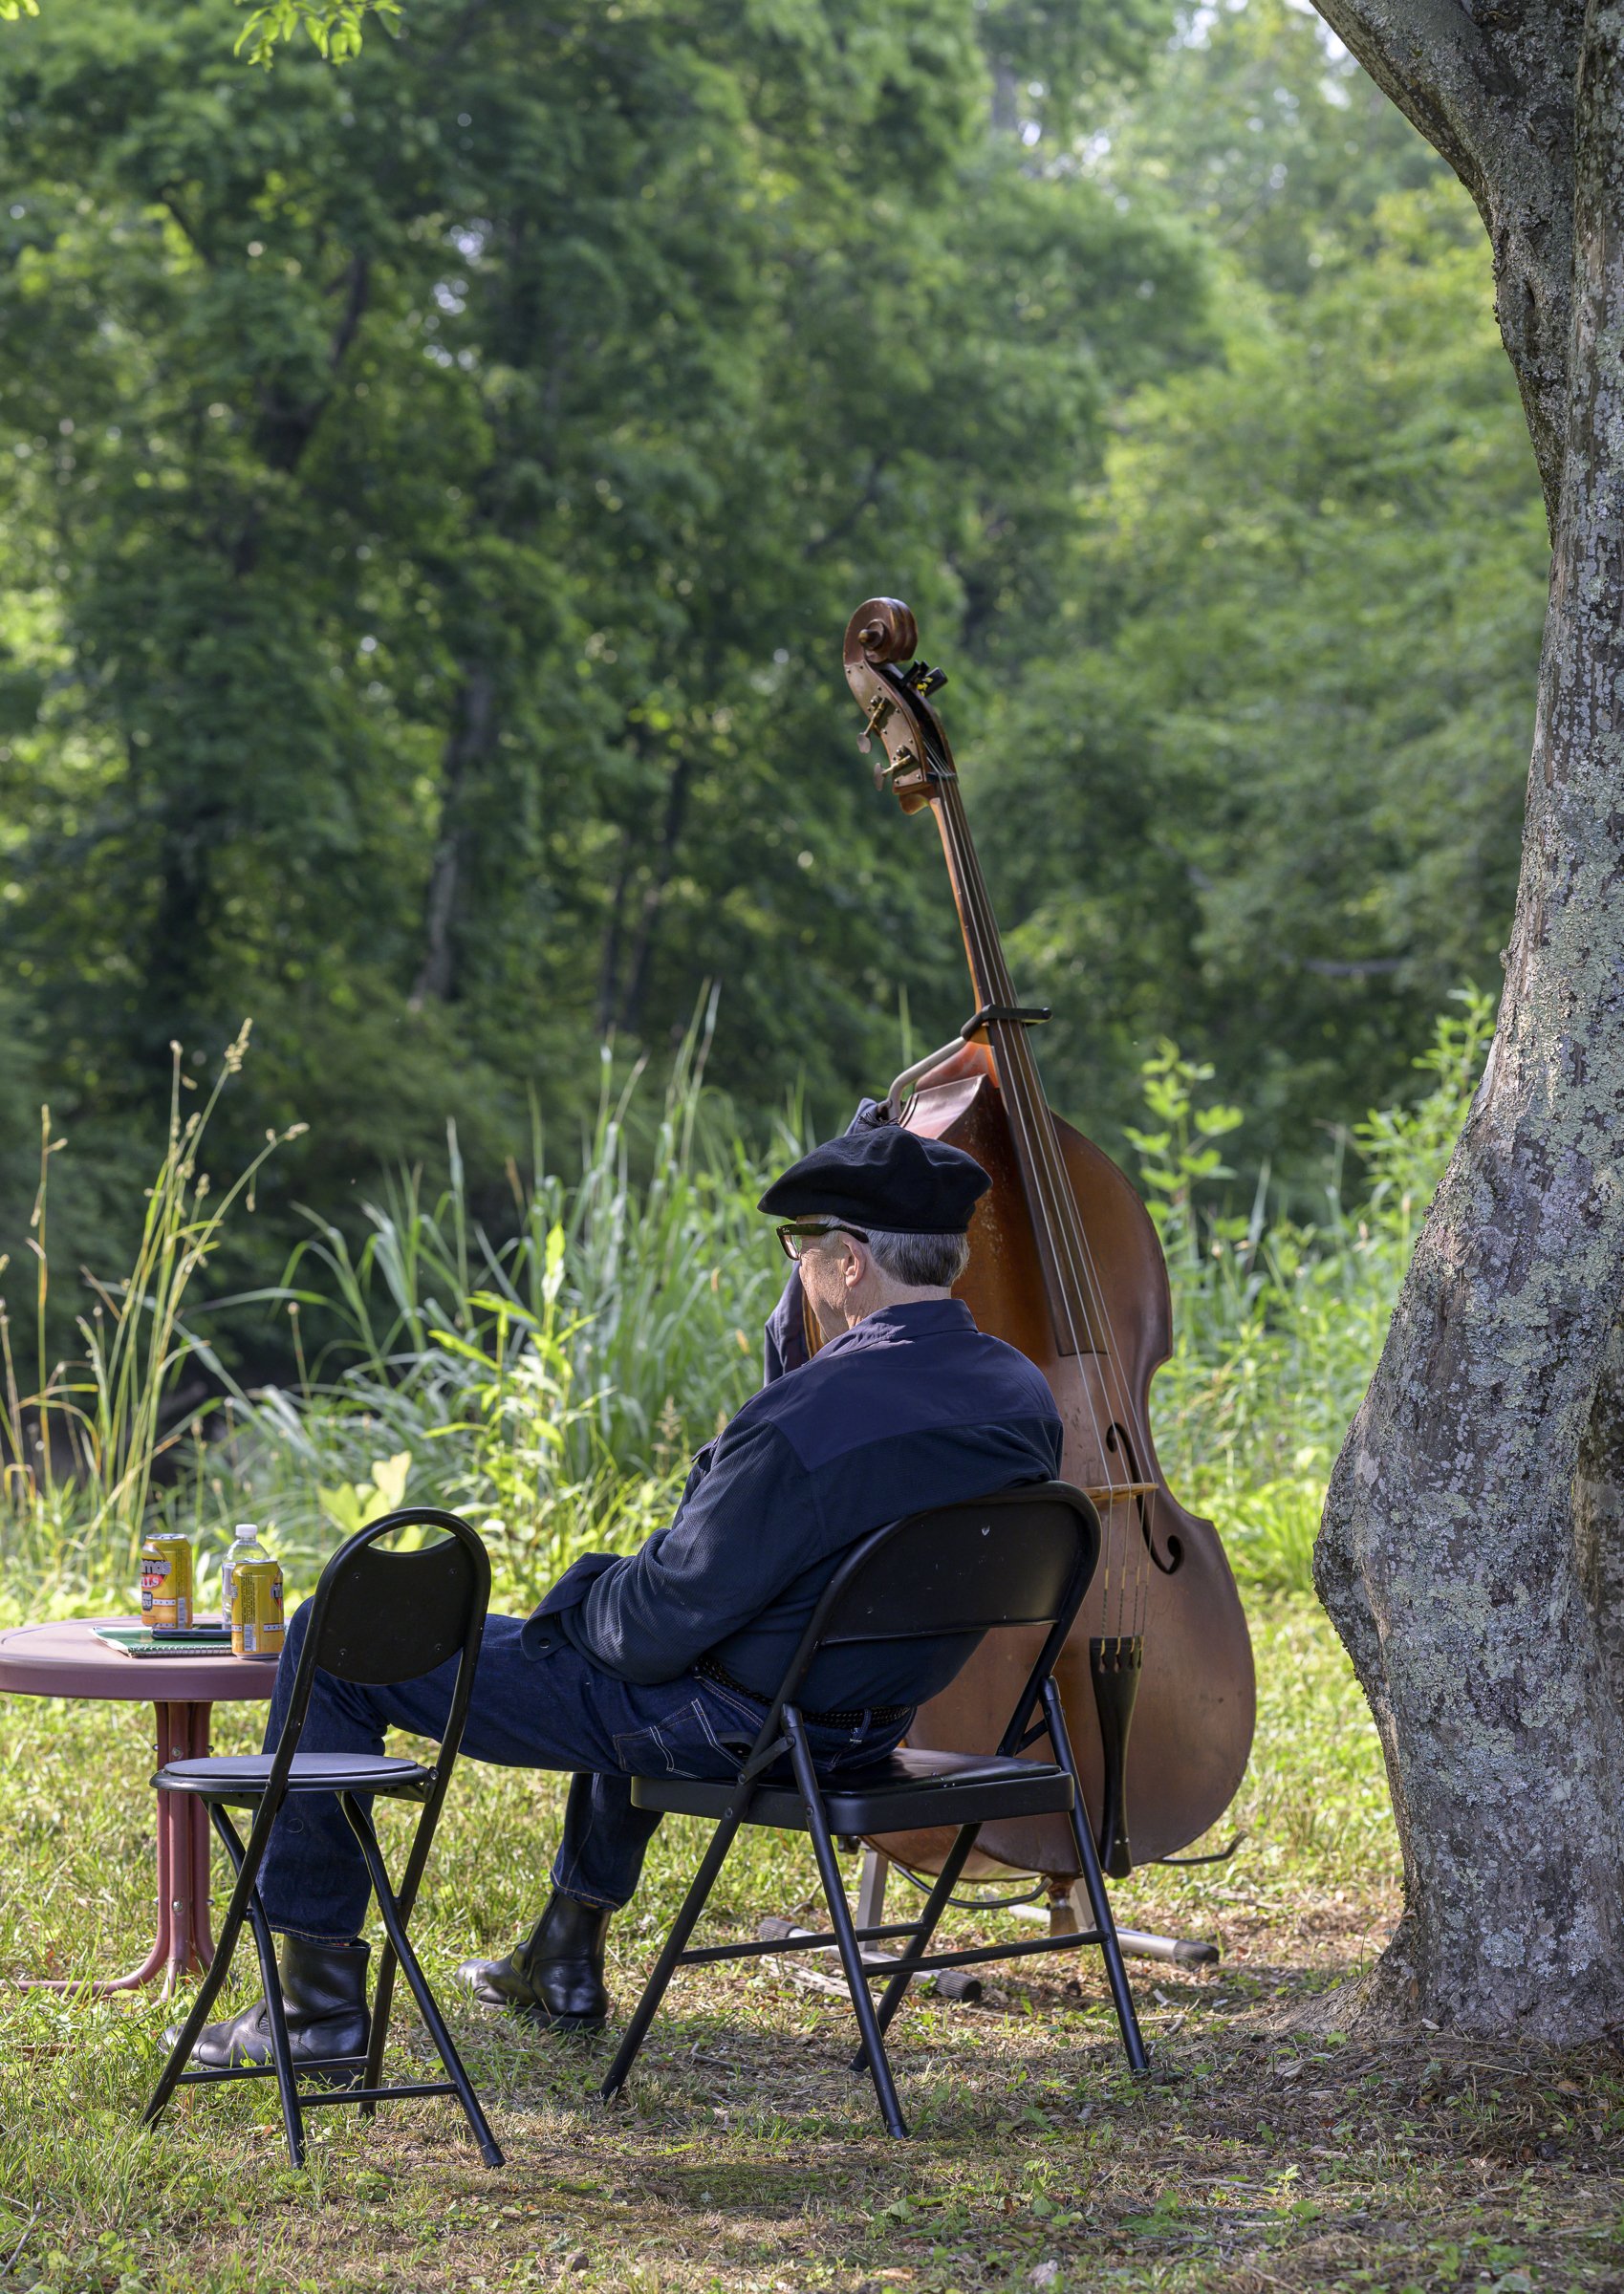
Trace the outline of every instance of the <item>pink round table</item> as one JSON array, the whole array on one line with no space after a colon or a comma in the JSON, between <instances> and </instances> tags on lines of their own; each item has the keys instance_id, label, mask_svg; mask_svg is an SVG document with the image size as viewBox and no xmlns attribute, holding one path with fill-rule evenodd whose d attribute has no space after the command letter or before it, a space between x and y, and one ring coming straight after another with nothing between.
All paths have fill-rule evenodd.
<instances>
[{"instance_id":1,"label":"pink round table","mask_svg":"<svg viewBox=\"0 0 1624 2294\"><path fill-rule=\"evenodd\" d=\"M141 1660L96 1637L94 1623L140 1624L141 1619L101 1619L28 1625L0 1632L0 1693L153 1703L156 1715L156 1764L207 1755L211 1707L215 1702L269 1699L276 1665L214 1654ZM204 1804L192 1794L159 1793L157 1799L157 1934L147 1957L136 1970L88 1984L92 1996L136 1988L162 1977L165 1995L193 1969L206 1970L214 1951L208 1920L210 1836ZM87 1988L70 1980L23 1979L25 1983L60 1990Z\"/></svg>"}]
</instances>

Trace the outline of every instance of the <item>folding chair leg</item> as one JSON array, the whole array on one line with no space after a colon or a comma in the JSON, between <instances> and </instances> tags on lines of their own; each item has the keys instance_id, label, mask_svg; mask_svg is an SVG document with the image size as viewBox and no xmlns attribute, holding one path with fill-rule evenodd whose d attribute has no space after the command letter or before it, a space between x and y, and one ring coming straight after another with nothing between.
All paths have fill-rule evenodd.
<instances>
[{"instance_id":1,"label":"folding chair leg","mask_svg":"<svg viewBox=\"0 0 1624 2294\"><path fill-rule=\"evenodd\" d=\"M1057 1690L1051 1678L1044 1683L1043 1698L1051 1745L1073 1783L1074 1798L1071 1823L1094 1927L1098 1933L1109 1984L1129 2065L1136 2072L1147 2069L1148 2062L1105 1883L1088 1817L1081 1785Z\"/></svg>"},{"instance_id":2,"label":"folding chair leg","mask_svg":"<svg viewBox=\"0 0 1624 2294\"><path fill-rule=\"evenodd\" d=\"M784 1718L797 1785L806 1803L816 1858L833 1926L863 2043L863 2050L888 2132L902 2139L908 2134L884 2047L850 1909L813 1764L796 1716L786 1707Z\"/></svg>"},{"instance_id":3,"label":"folding chair leg","mask_svg":"<svg viewBox=\"0 0 1624 2294\"><path fill-rule=\"evenodd\" d=\"M368 2052L365 2084L369 2088L380 2086L398 1964L393 1946L387 1940L380 1955L373 2006L372 2035ZM444 1782L440 1783L423 1810L409 1850L396 1902L402 1925L409 1922L437 1823ZM359 2106L364 2116L376 2116L376 2100L366 2100Z\"/></svg>"},{"instance_id":4,"label":"folding chair leg","mask_svg":"<svg viewBox=\"0 0 1624 2294\"><path fill-rule=\"evenodd\" d=\"M305 2163L305 2139L294 2067L280 1986L273 1937L256 1885L249 1894L247 1915L259 1960L267 2017L291 2162L296 2171Z\"/></svg>"},{"instance_id":5,"label":"folding chair leg","mask_svg":"<svg viewBox=\"0 0 1624 2294\"><path fill-rule=\"evenodd\" d=\"M370 2039L363 2084L369 2089L381 2085L382 2067L393 2000L397 1959L393 1944L387 1938L380 1954L374 1999ZM358 2106L363 2116L376 2116L376 2098L367 2098Z\"/></svg>"},{"instance_id":6,"label":"folding chair leg","mask_svg":"<svg viewBox=\"0 0 1624 2294\"><path fill-rule=\"evenodd\" d=\"M153 2094L142 2114L141 2125L153 2124L163 2110L189 2062L191 2052L227 1980L247 1915L250 1889L242 1884L243 1846L218 1804L209 1803L209 1814L215 1829L227 1848L237 1878L214 1953Z\"/></svg>"},{"instance_id":7,"label":"folding chair leg","mask_svg":"<svg viewBox=\"0 0 1624 2294\"><path fill-rule=\"evenodd\" d=\"M341 1807L361 1847L384 1930L472 2131L486 2165L495 2168L505 2165L505 2157L493 2135L407 1937L372 1825L352 1792L339 1794Z\"/></svg>"},{"instance_id":8,"label":"folding chair leg","mask_svg":"<svg viewBox=\"0 0 1624 2294\"><path fill-rule=\"evenodd\" d=\"M606 2102L619 2091L637 2057L659 2008L682 1952L707 1900L742 1822L752 1792L743 1786L732 1809L719 1824L669 1933L659 1959L648 1979L619 2047L598 2091Z\"/></svg>"},{"instance_id":9,"label":"folding chair leg","mask_svg":"<svg viewBox=\"0 0 1624 2294\"><path fill-rule=\"evenodd\" d=\"M190 2060L190 2055L227 1980L244 1922L243 1914L225 1921L209 1968L205 1976L152 2095L141 2115L141 2125L151 2125L162 2115Z\"/></svg>"},{"instance_id":10,"label":"folding chair leg","mask_svg":"<svg viewBox=\"0 0 1624 2294\"><path fill-rule=\"evenodd\" d=\"M301 2169L305 2159L305 2138L273 1938L257 1888L257 1865L249 1874L245 1914L255 1945L288 2148L293 2168ZM243 1886L246 1850L222 1805L210 1804L211 1817L237 1876L237 1887Z\"/></svg>"},{"instance_id":11,"label":"folding chair leg","mask_svg":"<svg viewBox=\"0 0 1624 2294\"><path fill-rule=\"evenodd\" d=\"M921 1913L916 1936L908 1939L899 1958L898 1967L879 2002L876 2015L878 2030L883 2036L899 2007L915 1973L914 1963L927 1952L932 1938L981 1828L979 1824L962 1827ZM866 2045L854 2058L850 2067L858 2073L868 2067Z\"/></svg>"}]
</instances>

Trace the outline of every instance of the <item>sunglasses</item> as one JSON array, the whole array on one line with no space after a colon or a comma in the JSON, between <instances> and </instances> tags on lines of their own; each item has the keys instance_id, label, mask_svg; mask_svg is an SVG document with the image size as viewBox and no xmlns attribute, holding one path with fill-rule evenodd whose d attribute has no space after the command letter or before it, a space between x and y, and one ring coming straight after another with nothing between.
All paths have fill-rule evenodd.
<instances>
[{"instance_id":1,"label":"sunglasses","mask_svg":"<svg viewBox=\"0 0 1624 2294\"><path fill-rule=\"evenodd\" d=\"M796 1263L802 1258L804 1244L831 1235L844 1233L866 1243L869 1239L866 1231L839 1223L818 1224L799 1223L787 1223L777 1226L774 1233L786 1257Z\"/></svg>"}]
</instances>

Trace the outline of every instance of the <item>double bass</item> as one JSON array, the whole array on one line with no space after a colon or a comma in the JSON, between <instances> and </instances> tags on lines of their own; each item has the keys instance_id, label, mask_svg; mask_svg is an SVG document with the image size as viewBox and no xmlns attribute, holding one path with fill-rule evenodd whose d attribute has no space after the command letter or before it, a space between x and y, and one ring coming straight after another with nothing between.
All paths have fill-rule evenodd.
<instances>
[{"instance_id":1,"label":"double bass","mask_svg":"<svg viewBox=\"0 0 1624 2294\"><path fill-rule=\"evenodd\" d=\"M1064 1421L1063 1477L1089 1492L1102 1519L1101 1565L1056 1674L1103 1867L1115 1877L1189 1846L1223 1815L1244 1777L1255 1721L1255 1676L1245 1617L1217 1530L1172 1496L1157 1458L1147 1411L1152 1375L1172 1351L1171 1302L1166 1266L1153 1221L1129 1179L1102 1151L1050 1110L1032 1051L1032 1028L1050 1014L1018 1003L966 817L952 751L932 696L946 680L919 658L915 617L899 599L872 598L851 617L844 643L844 673L864 718L863 747L877 741L876 786L889 785L905 813L934 813L966 953L975 1009L956 1041L918 1062L892 1085L892 1113L911 1130L968 1151L992 1178L971 1224L969 1266L956 1288L981 1330L1010 1342L1043 1372ZM918 1712L908 1742L930 1749L981 1751L995 1740L1034 1654L1024 1634L992 1634L950 1686ZM1006 1868L1044 1875L1056 1894L1078 1874L1069 1826L1052 1816L986 1827L968 1872ZM883 1837L873 1845L916 1871L938 1870L952 1834Z\"/></svg>"}]
</instances>

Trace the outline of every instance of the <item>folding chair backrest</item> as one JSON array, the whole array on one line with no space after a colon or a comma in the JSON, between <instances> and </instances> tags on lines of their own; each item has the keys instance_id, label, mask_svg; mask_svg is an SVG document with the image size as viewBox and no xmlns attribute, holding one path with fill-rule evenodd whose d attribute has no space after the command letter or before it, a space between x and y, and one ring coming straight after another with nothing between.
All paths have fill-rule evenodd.
<instances>
[{"instance_id":1,"label":"folding chair backrest","mask_svg":"<svg viewBox=\"0 0 1624 2294\"><path fill-rule=\"evenodd\" d=\"M389 1514L351 1538L330 1560L316 1588L307 1643L311 1663L340 1677L360 1683L394 1683L416 1678L467 1651L470 1635L482 1630L489 1591L489 1564L483 1544L458 1517L433 1508L408 1508ZM396 1554L378 1549L380 1540L405 1527L422 1525L443 1528L447 1534L434 1546Z\"/></svg>"},{"instance_id":2,"label":"folding chair backrest","mask_svg":"<svg viewBox=\"0 0 1624 2294\"><path fill-rule=\"evenodd\" d=\"M1051 1623L1074 1611L1093 1575L1099 1542L1098 1515L1086 1496L1067 1483L1025 1485L908 1517L865 1540L832 1581L813 1621L819 1645L942 1635L1010 1626Z\"/></svg>"},{"instance_id":3,"label":"folding chair backrest","mask_svg":"<svg viewBox=\"0 0 1624 2294\"><path fill-rule=\"evenodd\" d=\"M775 1736L784 1705L794 1703L818 1650L834 1645L982 1633L1005 1626L1050 1626L1005 1735L1014 1744L1093 1579L1099 1549L1101 1526L1086 1493L1062 1482L1023 1485L916 1514L873 1532L855 1547L823 1591L768 1712L751 1757L756 1759Z\"/></svg>"}]
</instances>

